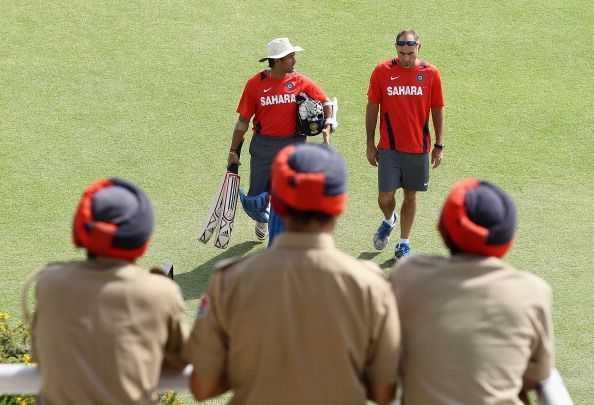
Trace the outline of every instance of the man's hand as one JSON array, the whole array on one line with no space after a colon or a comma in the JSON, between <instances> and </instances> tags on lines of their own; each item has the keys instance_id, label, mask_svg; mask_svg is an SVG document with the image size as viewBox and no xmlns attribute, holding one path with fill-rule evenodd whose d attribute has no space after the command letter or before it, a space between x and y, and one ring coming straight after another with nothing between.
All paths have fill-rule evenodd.
<instances>
[{"instance_id":1,"label":"man's hand","mask_svg":"<svg viewBox=\"0 0 594 405\"><path fill-rule=\"evenodd\" d=\"M230 151L228 155L227 166L228 167L229 167L233 164L241 165L239 157L236 152L234 152Z\"/></svg>"},{"instance_id":2,"label":"man's hand","mask_svg":"<svg viewBox=\"0 0 594 405\"><path fill-rule=\"evenodd\" d=\"M436 148L434 147L431 153L431 163L433 168L437 168L441 163L443 159L443 149Z\"/></svg>"},{"instance_id":3,"label":"man's hand","mask_svg":"<svg viewBox=\"0 0 594 405\"><path fill-rule=\"evenodd\" d=\"M368 161L372 166L377 167L378 157L378 151L376 146L374 145L369 145L368 143L367 147L366 154Z\"/></svg>"}]
</instances>

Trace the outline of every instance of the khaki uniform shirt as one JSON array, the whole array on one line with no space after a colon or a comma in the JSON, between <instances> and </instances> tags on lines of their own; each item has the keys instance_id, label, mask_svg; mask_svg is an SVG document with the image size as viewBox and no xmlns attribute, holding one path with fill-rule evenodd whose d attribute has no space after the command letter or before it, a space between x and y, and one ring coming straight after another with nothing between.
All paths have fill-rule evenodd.
<instances>
[{"instance_id":1,"label":"khaki uniform shirt","mask_svg":"<svg viewBox=\"0 0 594 405\"><path fill-rule=\"evenodd\" d=\"M468 255L458 255L448 258L416 255L406 259L396 266L389 279L396 295L402 328L403 350L401 368L403 383L403 397L406 404L519 404L518 395L522 386L522 376L537 381L545 379L553 366L551 306L551 290L545 282L533 274L516 270L497 258Z\"/></svg>"},{"instance_id":2,"label":"khaki uniform shirt","mask_svg":"<svg viewBox=\"0 0 594 405\"><path fill-rule=\"evenodd\" d=\"M385 277L376 265L355 259L335 249L331 234L285 233L278 235L271 249L249 256L219 269L213 274L198 312L198 317L188 344L189 355L199 375L206 378L227 378L234 393L232 403L265 404L365 404L366 384L388 384L396 382L400 335L397 311L393 294Z\"/></svg>"},{"instance_id":3,"label":"khaki uniform shirt","mask_svg":"<svg viewBox=\"0 0 594 405\"><path fill-rule=\"evenodd\" d=\"M36 292L36 306L32 330L33 357L38 361L42 376L42 385L39 395L43 404L158 404L156 389L163 359L182 366L181 351L189 331L185 321L184 303L179 287L168 278L146 272L129 262L106 258L50 264L40 272Z\"/></svg>"}]
</instances>

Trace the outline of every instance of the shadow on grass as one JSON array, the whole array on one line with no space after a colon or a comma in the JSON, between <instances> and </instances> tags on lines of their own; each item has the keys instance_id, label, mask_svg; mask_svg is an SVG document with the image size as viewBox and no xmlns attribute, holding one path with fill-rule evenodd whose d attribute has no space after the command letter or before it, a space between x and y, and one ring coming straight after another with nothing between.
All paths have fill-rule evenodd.
<instances>
[{"instance_id":1,"label":"shadow on grass","mask_svg":"<svg viewBox=\"0 0 594 405\"><path fill-rule=\"evenodd\" d=\"M366 260L373 261L380 252L361 252L357 258L362 260ZM388 259L382 263L378 263L379 267L383 270L385 271L385 270L390 268L395 264L395 260L393 258L389 258L391 259Z\"/></svg>"},{"instance_id":2,"label":"shadow on grass","mask_svg":"<svg viewBox=\"0 0 594 405\"><path fill-rule=\"evenodd\" d=\"M357 258L357 259L366 260L371 260L375 258L380 252L361 252Z\"/></svg>"},{"instance_id":3,"label":"shadow on grass","mask_svg":"<svg viewBox=\"0 0 594 405\"><path fill-rule=\"evenodd\" d=\"M396 263L394 259L395 258L390 258L383 262L384 263L379 264L380 268L384 270L389 269Z\"/></svg>"},{"instance_id":4,"label":"shadow on grass","mask_svg":"<svg viewBox=\"0 0 594 405\"><path fill-rule=\"evenodd\" d=\"M246 241L221 251L221 253L204 263L199 265L192 270L175 276L175 280L181 287L183 294L184 300L190 300L200 297L205 288L216 263L222 260L243 255L250 251L257 246L265 246L261 242L251 241Z\"/></svg>"}]
</instances>

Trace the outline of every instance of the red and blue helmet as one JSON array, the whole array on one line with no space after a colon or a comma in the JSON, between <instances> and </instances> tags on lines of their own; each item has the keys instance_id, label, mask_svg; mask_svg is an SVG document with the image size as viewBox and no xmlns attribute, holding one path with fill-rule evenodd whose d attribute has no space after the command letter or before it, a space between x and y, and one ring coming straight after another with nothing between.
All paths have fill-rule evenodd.
<instances>
[{"instance_id":1,"label":"red and blue helmet","mask_svg":"<svg viewBox=\"0 0 594 405\"><path fill-rule=\"evenodd\" d=\"M444 242L452 252L461 252L479 255L501 257L505 255L513 243L517 219L516 208L512 200L505 192L495 185L489 182L470 178L461 181L454 185L443 207L438 225L439 230Z\"/></svg>"},{"instance_id":2,"label":"red and blue helmet","mask_svg":"<svg viewBox=\"0 0 594 405\"><path fill-rule=\"evenodd\" d=\"M287 206L299 211L320 212L332 216L339 216L344 210L347 198L346 188L347 172L343 156L333 148L327 145L311 144L299 144L286 146L278 153L273 163L271 171L271 203L276 212L285 216Z\"/></svg>"},{"instance_id":3,"label":"red and blue helmet","mask_svg":"<svg viewBox=\"0 0 594 405\"><path fill-rule=\"evenodd\" d=\"M120 179L98 179L86 188L79 203L73 222L73 241L76 246L86 248L88 252L98 255L133 261L142 255L148 247L150 238L153 232L155 219L151 203L147 195L139 188L130 182Z\"/></svg>"}]
</instances>

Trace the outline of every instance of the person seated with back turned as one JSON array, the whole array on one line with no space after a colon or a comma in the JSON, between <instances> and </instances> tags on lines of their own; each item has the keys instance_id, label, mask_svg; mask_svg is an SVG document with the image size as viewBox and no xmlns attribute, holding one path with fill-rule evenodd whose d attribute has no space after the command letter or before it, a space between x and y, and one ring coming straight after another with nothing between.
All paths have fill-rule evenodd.
<instances>
[{"instance_id":1,"label":"person seated with back turned","mask_svg":"<svg viewBox=\"0 0 594 405\"><path fill-rule=\"evenodd\" d=\"M335 248L332 235L337 218L344 210L346 199L346 169L343 157L329 145L299 144L284 147L274 159L272 171L271 204L283 219L286 227L275 239L270 249L219 264L208 283L187 348L194 368L190 386L196 399L201 400L220 394L231 388L235 393L231 403L270 404L366 404L366 398L386 405L394 396L399 350L400 336L396 303L388 282L377 265L350 257Z\"/></svg>"},{"instance_id":2,"label":"person seated with back turned","mask_svg":"<svg viewBox=\"0 0 594 405\"><path fill-rule=\"evenodd\" d=\"M526 392L550 376L553 364L551 305L551 289L541 278L527 272L517 270L501 260L511 246L516 228L516 208L510 197L498 187L489 182L467 179L456 184L444 204L438 226L439 232L451 253L449 257L415 255L405 258L394 267L390 280L396 296L402 328L402 360L400 372L403 399L406 404L518 404L527 398Z\"/></svg>"},{"instance_id":3,"label":"person seated with back turned","mask_svg":"<svg viewBox=\"0 0 594 405\"><path fill-rule=\"evenodd\" d=\"M189 330L185 320L184 303L179 286L167 277L143 271L134 263L147 249L154 225L154 215L150 200L142 190L133 184L121 179L99 179L85 189L74 218L73 237L75 246L87 249L87 259L49 264L37 273L36 305L31 332L33 357L39 364L42 381L39 397L42 404L159 404L159 399L156 390L161 370L164 365L180 370L186 363L181 355ZM25 308L25 320L29 316Z\"/></svg>"}]
</instances>

